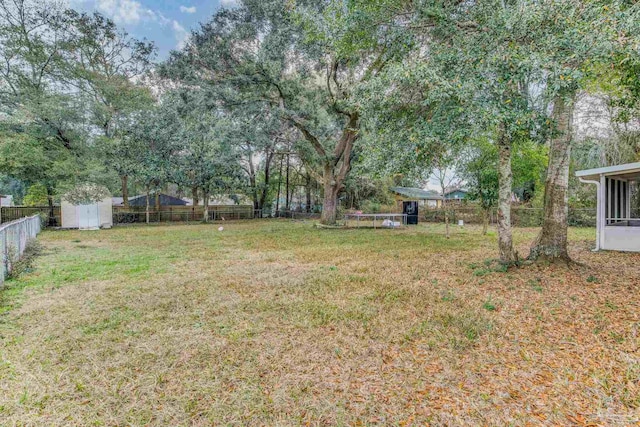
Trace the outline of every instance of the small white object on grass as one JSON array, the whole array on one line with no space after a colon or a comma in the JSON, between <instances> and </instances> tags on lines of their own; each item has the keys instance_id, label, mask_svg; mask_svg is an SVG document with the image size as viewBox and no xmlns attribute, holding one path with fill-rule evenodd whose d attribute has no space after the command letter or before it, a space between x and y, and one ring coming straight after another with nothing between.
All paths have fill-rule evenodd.
<instances>
[{"instance_id":1,"label":"small white object on grass","mask_svg":"<svg viewBox=\"0 0 640 427\"><path fill-rule=\"evenodd\" d=\"M220 226L218 229L218 231L223 231L224 229L224 227Z\"/></svg>"},{"instance_id":2,"label":"small white object on grass","mask_svg":"<svg viewBox=\"0 0 640 427\"><path fill-rule=\"evenodd\" d=\"M459 226L462 227L464 226L464 222L463 220L459 220L458 223Z\"/></svg>"}]
</instances>

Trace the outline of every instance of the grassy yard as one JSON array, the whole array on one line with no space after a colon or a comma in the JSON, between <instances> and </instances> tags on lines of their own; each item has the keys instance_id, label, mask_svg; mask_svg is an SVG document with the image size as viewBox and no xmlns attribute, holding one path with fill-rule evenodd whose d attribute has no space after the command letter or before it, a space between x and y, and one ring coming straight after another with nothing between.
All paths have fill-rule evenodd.
<instances>
[{"instance_id":1,"label":"grassy yard","mask_svg":"<svg viewBox=\"0 0 640 427\"><path fill-rule=\"evenodd\" d=\"M442 226L423 225L405 230L317 230L308 222L273 221L228 223L220 233L215 225L124 227L96 232L46 231L39 237L45 249L31 272L9 282L0 299L0 425L197 425L260 425L271 426L316 425L516 425L630 425L640 420L640 254L592 253L593 229L571 229L571 255L585 267L529 266L502 273L486 266L497 254L496 234L481 236L478 228L453 229L451 240L445 240ZM526 255L536 229L518 229L514 235L521 254Z\"/></svg>"}]
</instances>

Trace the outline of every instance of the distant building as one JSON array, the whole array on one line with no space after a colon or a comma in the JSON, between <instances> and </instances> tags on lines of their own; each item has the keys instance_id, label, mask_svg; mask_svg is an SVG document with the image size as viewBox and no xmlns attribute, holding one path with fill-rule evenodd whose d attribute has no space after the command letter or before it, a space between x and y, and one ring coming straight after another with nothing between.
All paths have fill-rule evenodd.
<instances>
[{"instance_id":1,"label":"distant building","mask_svg":"<svg viewBox=\"0 0 640 427\"><path fill-rule=\"evenodd\" d=\"M447 200L462 200L466 199L468 192L468 191L463 189L457 188L458 189L453 189L446 192L445 191L444 198Z\"/></svg>"},{"instance_id":2,"label":"distant building","mask_svg":"<svg viewBox=\"0 0 640 427\"><path fill-rule=\"evenodd\" d=\"M241 204L239 200L231 197L225 196L212 196L209 200L209 206L220 205L237 205ZM194 206L194 198L183 197L182 200L184 200L188 206ZM204 199L200 198L197 204L201 206L204 205ZM248 201L242 200L246 203Z\"/></svg>"},{"instance_id":3,"label":"distant building","mask_svg":"<svg viewBox=\"0 0 640 427\"><path fill-rule=\"evenodd\" d=\"M401 202L414 201L418 202L418 206L424 206L433 208L440 207L444 198L441 195L434 191L410 187L390 187L390 191L394 193L396 202L401 205Z\"/></svg>"},{"instance_id":4,"label":"distant building","mask_svg":"<svg viewBox=\"0 0 640 427\"><path fill-rule=\"evenodd\" d=\"M159 194L161 206L184 206L188 204L187 201L180 198L161 193ZM146 207L146 195L137 195L135 196L129 197L129 206L134 207ZM112 206L123 206L123 197L112 197ZM149 206L154 207L156 203L155 194L150 195Z\"/></svg>"},{"instance_id":5,"label":"distant building","mask_svg":"<svg viewBox=\"0 0 640 427\"><path fill-rule=\"evenodd\" d=\"M183 206L188 205L186 201L177 197L176 197L161 193L158 195L159 197L160 206ZM147 195L140 195L129 198L129 206L146 206L147 202ZM150 195L149 205L154 206L156 202L156 195Z\"/></svg>"},{"instance_id":6,"label":"distant building","mask_svg":"<svg viewBox=\"0 0 640 427\"><path fill-rule=\"evenodd\" d=\"M13 200L13 196L11 195L0 195L0 206L3 207L7 207L14 206Z\"/></svg>"}]
</instances>

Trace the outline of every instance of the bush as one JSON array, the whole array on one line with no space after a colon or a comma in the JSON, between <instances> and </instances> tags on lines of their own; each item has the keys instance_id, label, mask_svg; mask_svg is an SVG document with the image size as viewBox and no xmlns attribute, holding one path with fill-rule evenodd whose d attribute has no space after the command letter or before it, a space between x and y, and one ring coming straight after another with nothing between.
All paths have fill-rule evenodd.
<instances>
[{"instance_id":1,"label":"bush","mask_svg":"<svg viewBox=\"0 0 640 427\"><path fill-rule=\"evenodd\" d=\"M29 272L32 268L34 259L42 253L42 246L35 238L27 242L25 249L21 257L19 257L14 253L9 253L10 262L12 267L7 277L8 279L15 278L26 272Z\"/></svg>"},{"instance_id":2,"label":"bush","mask_svg":"<svg viewBox=\"0 0 640 427\"><path fill-rule=\"evenodd\" d=\"M28 189L23 201L24 205L29 206L44 206L48 204L48 197L46 187L42 184L38 183L30 186Z\"/></svg>"},{"instance_id":3,"label":"bush","mask_svg":"<svg viewBox=\"0 0 640 427\"><path fill-rule=\"evenodd\" d=\"M380 203L375 201L365 200L365 201L361 203L361 208L360 210L367 213L380 213L381 205Z\"/></svg>"}]
</instances>

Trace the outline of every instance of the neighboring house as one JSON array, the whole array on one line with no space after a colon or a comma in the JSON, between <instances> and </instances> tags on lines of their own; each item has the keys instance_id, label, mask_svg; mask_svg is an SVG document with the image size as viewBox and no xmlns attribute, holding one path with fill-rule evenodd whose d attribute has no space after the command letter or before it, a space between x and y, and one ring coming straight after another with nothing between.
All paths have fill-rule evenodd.
<instances>
[{"instance_id":1,"label":"neighboring house","mask_svg":"<svg viewBox=\"0 0 640 427\"><path fill-rule=\"evenodd\" d=\"M0 206L3 207L9 207L14 205L13 200L13 196L11 195L0 195Z\"/></svg>"},{"instance_id":2,"label":"neighboring house","mask_svg":"<svg viewBox=\"0 0 640 427\"><path fill-rule=\"evenodd\" d=\"M159 196L160 202L160 206L186 206L187 202L180 198L161 193L157 196ZM142 207L146 206L147 202L147 195L137 195L129 198L129 206L136 207ZM156 203L156 195L150 195L149 204L152 208Z\"/></svg>"},{"instance_id":3,"label":"neighboring house","mask_svg":"<svg viewBox=\"0 0 640 427\"><path fill-rule=\"evenodd\" d=\"M462 200L466 199L468 192L468 191L463 189L457 188L458 189L453 189L446 192L445 192L444 196L446 200Z\"/></svg>"},{"instance_id":4,"label":"neighboring house","mask_svg":"<svg viewBox=\"0 0 640 427\"><path fill-rule=\"evenodd\" d=\"M395 199L398 204L402 202L413 201L417 201L419 206L424 206L433 208L440 207L444 198L441 195L434 191L417 188L407 187L390 187L390 191L394 192Z\"/></svg>"},{"instance_id":5,"label":"neighboring house","mask_svg":"<svg viewBox=\"0 0 640 427\"><path fill-rule=\"evenodd\" d=\"M184 206L189 204L188 202L180 198L164 194L160 194L160 206ZM129 197L129 206L136 207L146 207L146 195L138 195L136 196ZM123 206L123 197L112 197L112 205L118 207ZM151 207L155 207L155 195L151 195L150 198L149 203Z\"/></svg>"},{"instance_id":6,"label":"neighboring house","mask_svg":"<svg viewBox=\"0 0 640 427\"><path fill-rule=\"evenodd\" d=\"M224 196L212 196L209 200L209 206L222 205L228 206L229 205L239 205L238 201L230 197ZM194 202L193 198L184 197L183 199L188 206L193 206ZM202 206L204 203L204 199L198 199L198 205Z\"/></svg>"}]
</instances>

